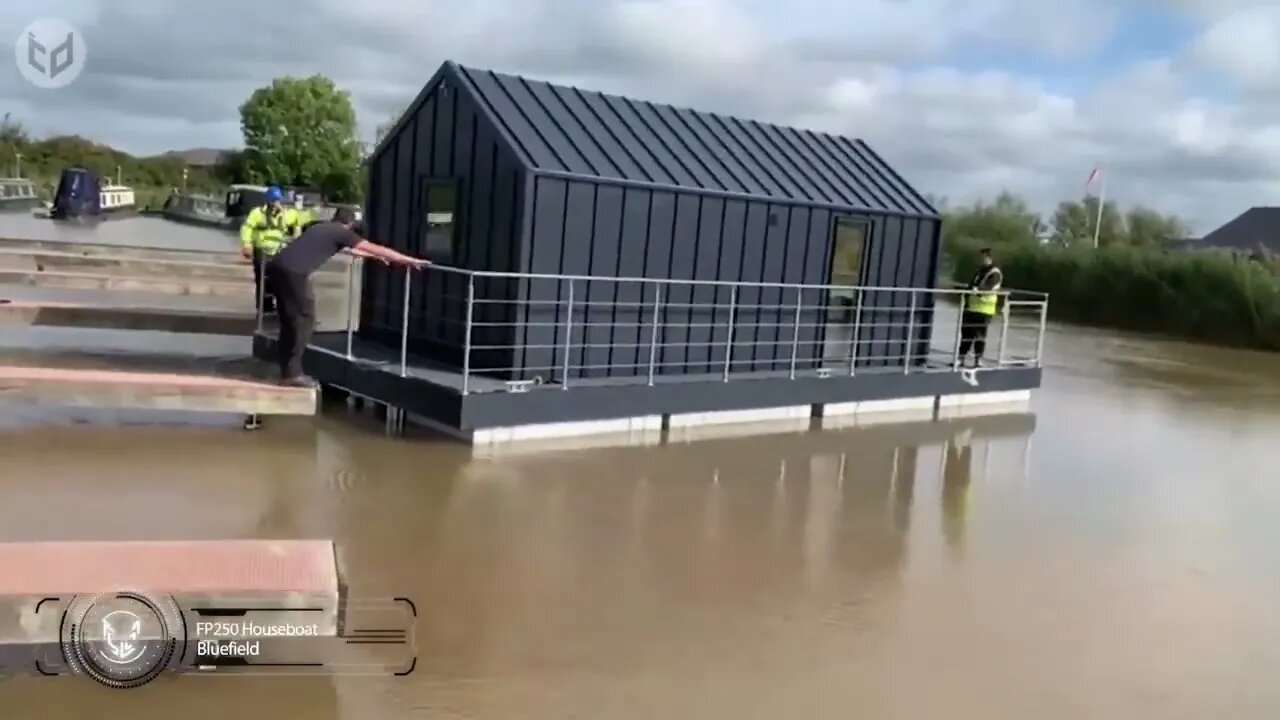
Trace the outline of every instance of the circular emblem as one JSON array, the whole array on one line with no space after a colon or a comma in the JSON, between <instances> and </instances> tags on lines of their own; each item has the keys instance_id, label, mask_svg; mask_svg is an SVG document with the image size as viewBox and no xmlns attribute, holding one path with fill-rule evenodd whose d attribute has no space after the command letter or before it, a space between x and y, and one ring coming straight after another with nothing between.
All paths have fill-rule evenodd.
<instances>
[{"instance_id":1,"label":"circular emblem","mask_svg":"<svg viewBox=\"0 0 1280 720\"><path fill-rule=\"evenodd\" d=\"M54 18L44 18L35 21L22 30L15 42L15 60L20 73L32 84L42 89L53 89L65 87L76 80L84 69L88 50L82 33L65 21Z\"/></svg>"},{"instance_id":2,"label":"circular emblem","mask_svg":"<svg viewBox=\"0 0 1280 720\"><path fill-rule=\"evenodd\" d=\"M185 622L178 604L170 596L149 596L136 592L119 592L90 596L76 596L70 603L62 621L61 642L64 659L73 672L114 688L131 688L143 685L180 663L185 653L186 637Z\"/></svg>"}]
</instances>

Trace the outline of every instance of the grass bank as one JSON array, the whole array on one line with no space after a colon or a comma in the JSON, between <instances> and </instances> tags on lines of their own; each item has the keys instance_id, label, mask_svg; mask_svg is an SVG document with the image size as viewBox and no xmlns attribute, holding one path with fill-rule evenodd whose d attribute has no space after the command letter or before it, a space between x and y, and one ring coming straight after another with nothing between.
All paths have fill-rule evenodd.
<instances>
[{"instance_id":1,"label":"grass bank","mask_svg":"<svg viewBox=\"0 0 1280 720\"><path fill-rule=\"evenodd\" d=\"M1216 253L1194 252L1170 252L1119 247L1101 249L1024 245L996 248L1006 287L1049 293L1050 317L1068 322L1172 336L1217 344L1280 351L1280 273L1276 267ZM979 244L961 241L947 244L946 278L966 283L977 268Z\"/></svg>"}]
</instances>

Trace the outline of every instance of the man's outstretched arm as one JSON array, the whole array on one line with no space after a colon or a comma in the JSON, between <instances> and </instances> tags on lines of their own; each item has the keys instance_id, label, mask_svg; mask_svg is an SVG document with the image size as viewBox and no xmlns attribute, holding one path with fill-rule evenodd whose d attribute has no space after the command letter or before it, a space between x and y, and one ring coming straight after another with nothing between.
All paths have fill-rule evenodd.
<instances>
[{"instance_id":1,"label":"man's outstretched arm","mask_svg":"<svg viewBox=\"0 0 1280 720\"><path fill-rule=\"evenodd\" d=\"M431 263L424 259L407 256L392 249L366 240L362 240L355 245L351 247L351 251L355 256L381 260L385 262L412 267L419 269Z\"/></svg>"}]
</instances>

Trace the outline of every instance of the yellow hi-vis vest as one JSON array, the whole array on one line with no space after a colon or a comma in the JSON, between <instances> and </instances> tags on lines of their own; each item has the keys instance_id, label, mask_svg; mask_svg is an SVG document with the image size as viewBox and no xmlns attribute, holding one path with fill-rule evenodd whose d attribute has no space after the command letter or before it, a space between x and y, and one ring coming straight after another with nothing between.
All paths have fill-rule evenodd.
<instances>
[{"instance_id":1,"label":"yellow hi-vis vest","mask_svg":"<svg viewBox=\"0 0 1280 720\"><path fill-rule=\"evenodd\" d=\"M994 283L990 290L970 294L966 299L966 309L972 312L989 316L995 316L998 310L999 300L998 292L1002 285L1002 273L997 267L993 266L977 276L974 283L974 287L981 287L994 273Z\"/></svg>"},{"instance_id":2,"label":"yellow hi-vis vest","mask_svg":"<svg viewBox=\"0 0 1280 720\"><path fill-rule=\"evenodd\" d=\"M283 208L277 212L269 214L264 206L254 207L246 217L240 229L241 246L255 248L268 255L275 255L292 237L296 237L300 230L297 211L292 208Z\"/></svg>"}]
</instances>

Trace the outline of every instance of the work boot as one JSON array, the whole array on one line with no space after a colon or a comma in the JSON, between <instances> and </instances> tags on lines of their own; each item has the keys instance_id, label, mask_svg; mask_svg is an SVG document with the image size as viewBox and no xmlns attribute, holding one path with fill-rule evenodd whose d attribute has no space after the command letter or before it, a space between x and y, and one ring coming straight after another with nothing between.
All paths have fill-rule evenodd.
<instances>
[{"instance_id":1,"label":"work boot","mask_svg":"<svg viewBox=\"0 0 1280 720\"><path fill-rule=\"evenodd\" d=\"M314 389L317 387L317 383L312 379L304 375L288 377L281 380L280 385L288 387L296 387Z\"/></svg>"}]
</instances>

